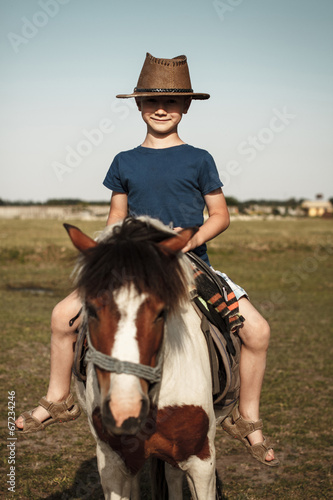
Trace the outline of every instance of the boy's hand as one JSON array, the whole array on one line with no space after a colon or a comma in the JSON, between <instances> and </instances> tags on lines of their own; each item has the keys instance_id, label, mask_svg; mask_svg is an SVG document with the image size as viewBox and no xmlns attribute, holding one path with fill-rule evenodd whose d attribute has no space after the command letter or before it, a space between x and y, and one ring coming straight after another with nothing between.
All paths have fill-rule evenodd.
<instances>
[{"instance_id":1,"label":"boy's hand","mask_svg":"<svg viewBox=\"0 0 333 500\"><path fill-rule=\"evenodd\" d=\"M222 190L219 188L204 196L205 201L208 212L208 217L200 228L189 241L182 251L185 253L194 249L216 237L218 235L222 233L229 225L230 219L228 210ZM178 232L183 228L177 227L173 229Z\"/></svg>"},{"instance_id":2,"label":"boy's hand","mask_svg":"<svg viewBox=\"0 0 333 500\"><path fill-rule=\"evenodd\" d=\"M186 246L182 249L182 252L185 253L194 249L198 245L195 245L195 234L189 241ZM181 227L178 227L174 228L174 231L179 232L184 228Z\"/></svg>"}]
</instances>

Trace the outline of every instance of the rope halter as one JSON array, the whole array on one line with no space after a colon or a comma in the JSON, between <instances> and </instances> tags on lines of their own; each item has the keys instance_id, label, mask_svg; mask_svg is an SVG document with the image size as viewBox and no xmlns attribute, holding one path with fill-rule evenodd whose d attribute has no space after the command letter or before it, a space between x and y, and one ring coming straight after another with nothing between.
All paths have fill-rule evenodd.
<instances>
[{"instance_id":1,"label":"rope halter","mask_svg":"<svg viewBox=\"0 0 333 500\"><path fill-rule=\"evenodd\" d=\"M89 331L88 329L86 333L89 348L85 356L85 361L93 363L96 366L106 371L119 374L126 374L133 375L153 383L161 381L162 371L160 362L156 367L152 367L138 363L135 363L127 361L123 361L105 354L95 349L91 342Z\"/></svg>"}]
</instances>

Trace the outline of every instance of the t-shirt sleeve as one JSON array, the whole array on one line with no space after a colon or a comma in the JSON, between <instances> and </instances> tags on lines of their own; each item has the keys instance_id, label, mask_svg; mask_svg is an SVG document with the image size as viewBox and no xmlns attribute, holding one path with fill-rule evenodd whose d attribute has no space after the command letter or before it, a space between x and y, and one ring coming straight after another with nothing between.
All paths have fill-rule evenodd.
<instances>
[{"instance_id":1,"label":"t-shirt sleeve","mask_svg":"<svg viewBox=\"0 0 333 500\"><path fill-rule=\"evenodd\" d=\"M200 164L198 175L198 180L200 188L202 195L205 195L223 186L223 184L220 179L218 171L214 160L212 156L207 152L204 155Z\"/></svg>"},{"instance_id":2,"label":"t-shirt sleeve","mask_svg":"<svg viewBox=\"0 0 333 500\"><path fill-rule=\"evenodd\" d=\"M118 154L114 159L107 173L103 182L104 186L113 191L127 194L127 191L123 182L122 181L120 171L120 159Z\"/></svg>"}]
</instances>

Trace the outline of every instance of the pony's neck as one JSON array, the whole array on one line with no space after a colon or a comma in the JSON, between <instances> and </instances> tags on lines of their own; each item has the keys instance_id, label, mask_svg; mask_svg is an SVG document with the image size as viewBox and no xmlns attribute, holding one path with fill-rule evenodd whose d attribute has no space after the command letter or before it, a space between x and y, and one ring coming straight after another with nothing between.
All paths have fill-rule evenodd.
<instances>
[{"instance_id":1,"label":"pony's neck","mask_svg":"<svg viewBox=\"0 0 333 500\"><path fill-rule=\"evenodd\" d=\"M199 404L204 407L208 406L211 396L211 378L209 362L206 343L204 336L201 330L201 319L190 303L180 314L173 315L168 319L161 354L163 357L163 375L159 391L156 395L153 396L153 401L160 407L170 406L182 404ZM193 396L193 387L197 388Z\"/></svg>"},{"instance_id":2,"label":"pony's neck","mask_svg":"<svg viewBox=\"0 0 333 500\"><path fill-rule=\"evenodd\" d=\"M174 358L178 355L182 355L188 351L190 345L198 341L198 327L200 330L200 319L195 311L191 302L187 302L178 312L169 316L166 324L164 342L164 347L163 345L165 359L169 357Z\"/></svg>"}]
</instances>

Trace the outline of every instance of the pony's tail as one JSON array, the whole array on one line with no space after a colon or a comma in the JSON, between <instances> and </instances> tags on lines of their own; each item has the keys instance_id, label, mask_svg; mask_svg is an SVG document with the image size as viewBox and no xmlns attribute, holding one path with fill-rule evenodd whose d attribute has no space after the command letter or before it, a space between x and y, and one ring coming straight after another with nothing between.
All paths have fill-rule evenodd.
<instances>
[{"instance_id":1,"label":"pony's tail","mask_svg":"<svg viewBox=\"0 0 333 500\"><path fill-rule=\"evenodd\" d=\"M169 497L168 492L168 488L166 479L165 474L165 464L162 460L152 457L151 460L151 480L152 500L168 500Z\"/></svg>"}]
</instances>

